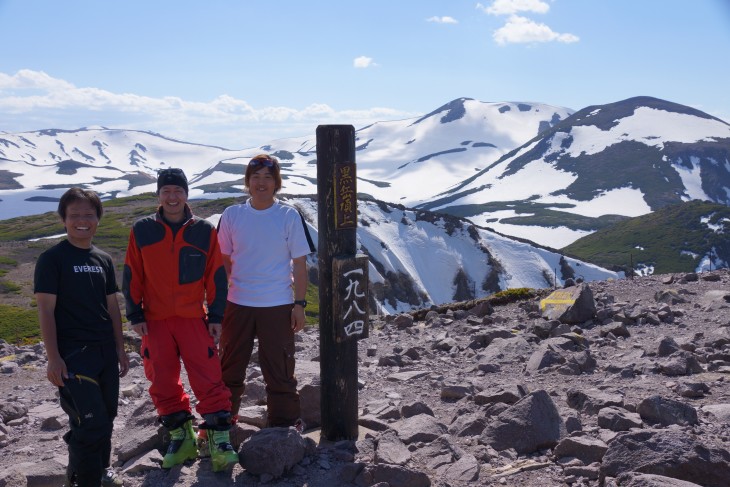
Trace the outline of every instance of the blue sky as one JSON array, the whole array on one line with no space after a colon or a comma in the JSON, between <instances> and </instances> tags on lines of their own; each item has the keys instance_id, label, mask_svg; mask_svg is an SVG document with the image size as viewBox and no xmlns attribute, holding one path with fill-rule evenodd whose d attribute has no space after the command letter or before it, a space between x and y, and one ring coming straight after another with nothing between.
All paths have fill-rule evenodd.
<instances>
[{"instance_id":1,"label":"blue sky","mask_svg":"<svg viewBox=\"0 0 730 487\"><path fill-rule=\"evenodd\" d=\"M319 124L353 124L357 129L373 122L421 116L460 96L485 101L539 102L576 109L644 94L695 107L730 123L730 0L363 0L264 0L122 0L0 0L0 132L18 132L51 128L72 129L96 125L154 131L173 138L236 149L251 147L285 137L313 135Z\"/></svg>"}]
</instances>

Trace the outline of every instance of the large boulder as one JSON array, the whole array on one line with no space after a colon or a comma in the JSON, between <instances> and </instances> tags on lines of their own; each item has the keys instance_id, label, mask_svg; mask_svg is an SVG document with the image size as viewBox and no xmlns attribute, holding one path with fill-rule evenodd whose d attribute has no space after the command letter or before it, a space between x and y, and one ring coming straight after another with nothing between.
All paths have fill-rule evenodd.
<instances>
[{"instance_id":1,"label":"large boulder","mask_svg":"<svg viewBox=\"0 0 730 487\"><path fill-rule=\"evenodd\" d=\"M500 451L513 448L520 454L529 454L541 449L554 447L567 433L564 423L555 405L546 390L539 390L529 394L490 421L480 437L479 442Z\"/></svg>"},{"instance_id":2,"label":"large boulder","mask_svg":"<svg viewBox=\"0 0 730 487\"><path fill-rule=\"evenodd\" d=\"M239 453L240 464L250 473L257 475L268 474L275 478L280 477L301 461L310 449L317 448L312 439L303 437L293 428L276 427L261 430L255 433L242 444Z\"/></svg>"},{"instance_id":3,"label":"large boulder","mask_svg":"<svg viewBox=\"0 0 730 487\"><path fill-rule=\"evenodd\" d=\"M592 291L587 284L583 283L582 284L554 291L546 298L540 301L540 307L542 316L546 319L551 320L558 320L563 323L570 324L574 324L582 323L591 319L595 316L596 310L596 306Z\"/></svg>"},{"instance_id":4,"label":"large boulder","mask_svg":"<svg viewBox=\"0 0 730 487\"><path fill-rule=\"evenodd\" d=\"M631 471L665 476L696 483L706 487L727 487L730 476L730 450L710 438L699 438L683 428L658 430L650 429L625 433L621 433L609 443L609 447L602 459L601 478L617 476L622 473Z\"/></svg>"},{"instance_id":5,"label":"large boulder","mask_svg":"<svg viewBox=\"0 0 730 487\"><path fill-rule=\"evenodd\" d=\"M673 424L684 425L694 425L698 423L698 417L696 409L690 405L671 399L655 395L641 401L638 406L637 411L643 420L652 424L659 424L663 426L668 426Z\"/></svg>"}]
</instances>

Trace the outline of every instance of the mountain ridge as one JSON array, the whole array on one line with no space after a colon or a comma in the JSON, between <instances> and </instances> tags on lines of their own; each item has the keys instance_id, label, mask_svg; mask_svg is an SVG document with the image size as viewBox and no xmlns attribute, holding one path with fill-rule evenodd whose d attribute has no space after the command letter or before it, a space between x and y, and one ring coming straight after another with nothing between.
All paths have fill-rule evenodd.
<instances>
[{"instance_id":1,"label":"mountain ridge","mask_svg":"<svg viewBox=\"0 0 730 487\"><path fill-rule=\"evenodd\" d=\"M512 102L483 102L468 98L457 98L420 117L371 124L355 131L359 199L373 199L466 218L478 226L554 249L561 248L586 235L632 217L643 215L677 202L698 199L728 204L730 197L730 125L693 108L652 97L642 96L603 105L593 105L577 111L538 103ZM184 168L189 178L192 198L238 197L243 191L241 177L248 158L260 152L270 152L280 158L285 191L295 196L316 193L316 141L311 137L280 139L251 149L231 150L191 143L179 143L151 132L96 128L69 131L55 130L0 135L0 218L55 209L54 202L66 187L77 184L94 189L106 199L155 191L155 171L173 165Z\"/></svg>"},{"instance_id":2,"label":"mountain ridge","mask_svg":"<svg viewBox=\"0 0 730 487\"><path fill-rule=\"evenodd\" d=\"M650 97L636 97L612 104L588 107L577 112L509 152L493 163L432 200L416 207L468 217L478 224L492 227L512 236L524 236L528 231L520 231L519 225L535 225L539 219L556 221L556 214L563 213L565 228L576 230L571 224L577 214L583 216L585 222L596 219L594 230L603 227L599 218L611 215L638 216L680 201L698 199L730 204L730 124L692 108ZM568 239L550 241L548 245L559 248L590 232L575 231Z\"/></svg>"}]
</instances>

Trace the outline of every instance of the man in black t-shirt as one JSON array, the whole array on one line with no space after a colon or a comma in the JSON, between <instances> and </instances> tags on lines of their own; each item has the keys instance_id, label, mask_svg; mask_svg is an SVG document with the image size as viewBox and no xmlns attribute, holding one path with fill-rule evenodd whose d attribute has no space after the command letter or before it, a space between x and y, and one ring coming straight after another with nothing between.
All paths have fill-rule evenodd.
<instances>
[{"instance_id":1,"label":"man in black t-shirt","mask_svg":"<svg viewBox=\"0 0 730 487\"><path fill-rule=\"evenodd\" d=\"M60 199L58 212L66 228L68 238L39 255L35 270L34 290L38 307L41 332L48 358L47 379L59 388L61 406L69 416L70 431L63 436L69 450L66 486L91 487L123 484L110 465L111 441L113 422L117 412L119 381L128 371L129 361L123 346L121 315L116 294L118 290L113 264L109 255L91 244L102 214L101 200L94 192L71 187Z\"/></svg>"}]
</instances>

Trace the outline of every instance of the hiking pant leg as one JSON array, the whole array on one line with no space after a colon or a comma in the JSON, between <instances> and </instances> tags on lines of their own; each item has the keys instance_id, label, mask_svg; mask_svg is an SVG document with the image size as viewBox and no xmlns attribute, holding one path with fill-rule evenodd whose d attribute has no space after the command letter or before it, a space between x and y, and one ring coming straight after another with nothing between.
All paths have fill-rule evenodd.
<instances>
[{"instance_id":1,"label":"hiking pant leg","mask_svg":"<svg viewBox=\"0 0 730 487\"><path fill-rule=\"evenodd\" d=\"M182 411L191 412L189 398L183 387L180 376L181 367L178 346L174 338L172 327L176 324L172 318L164 320L151 320L147 322L148 334L142 337L142 345L141 352L146 376L150 382L149 392L157 411L158 415L163 416Z\"/></svg>"},{"instance_id":2,"label":"hiking pant leg","mask_svg":"<svg viewBox=\"0 0 730 487\"><path fill-rule=\"evenodd\" d=\"M297 390L297 381L294 374L295 366L295 356L294 333L291 328L291 318L292 304L263 308L257 308L257 334L259 342L259 360L266 384L268 420L269 426L292 426L300 416L300 402Z\"/></svg>"},{"instance_id":3,"label":"hiking pant leg","mask_svg":"<svg viewBox=\"0 0 730 487\"><path fill-rule=\"evenodd\" d=\"M186 369L190 385L197 399L196 410L201 416L210 413L221 411L230 411L231 405L230 397L231 393L222 380L220 359L218 354L218 350L204 320L200 318L175 318L174 334L182 360Z\"/></svg>"},{"instance_id":4,"label":"hiking pant leg","mask_svg":"<svg viewBox=\"0 0 730 487\"><path fill-rule=\"evenodd\" d=\"M249 363L253 348L256 326L254 315L255 308L238 305L229 301L226 306L222 326L222 333L220 343L222 376L224 382L230 391L232 404L231 411L232 415L237 415L240 408L241 400L245 387L246 370Z\"/></svg>"},{"instance_id":5,"label":"hiking pant leg","mask_svg":"<svg viewBox=\"0 0 730 487\"><path fill-rule=\"evenodd\" d=\"M70 431L63 437L68 445L69 457L69 469L75 473L77 483L81 486L95 487L100 486L103 469L108 464L113 421L109 416L100 384L104 363L103 355L99 346L88 346L69 351L62 351L70 377L64 381L64 387L59 388L61 406L69 417Z\"/></svg>"},{"instance_id":6,"label":"hiking pant leg","mask_svg":"<svg viewBox=\"0 0 730 487\"><path fill-rule=\"evenodd\" d=\"M113 424L118 412L118 407L120 384L118 357L114 343L105 344L101 349L102 357L104 364L100 377L100 384L102 397L109 420L109 431L104 443L101 453L102 464L103 470L110 466L112 443Z\"/></svg>"}]
</instances>

